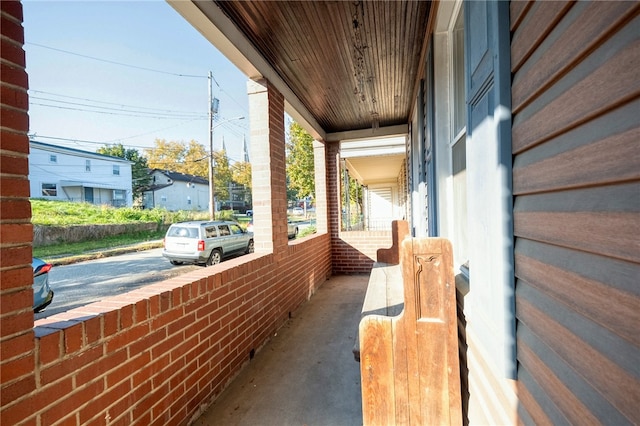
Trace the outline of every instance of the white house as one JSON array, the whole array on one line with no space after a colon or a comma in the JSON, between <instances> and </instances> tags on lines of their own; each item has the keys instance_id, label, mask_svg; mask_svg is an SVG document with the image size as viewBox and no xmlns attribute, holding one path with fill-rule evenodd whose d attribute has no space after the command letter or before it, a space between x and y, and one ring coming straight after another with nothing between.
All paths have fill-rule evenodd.
<instances>
[{"instance_id":1,"label":"white house","mask_svg":"<svg viewBox=\"0 0 640 426\"><path fill-rule=\"evenodd\" d=\"M132 206L132 162L121 158L33 141L30 141L29 168L30 194L32 198L38 198L84 202L95 204L106 204L114 206Z\"/></svg>"},{"instance_id":2,"label":"white house","mask_svg":"<svg viewBox=\"0 0 640 426\"><path fill-rule=\"evenodd\" d=\"M209 187L208 180L198 176L165 170L155 169L150 170L151 180L149 188L144 192L143 199L143 206L145 209L158 208L164 208L171 211L186 210L207 211L209 203Z\"/></svg>"}]
</instances>

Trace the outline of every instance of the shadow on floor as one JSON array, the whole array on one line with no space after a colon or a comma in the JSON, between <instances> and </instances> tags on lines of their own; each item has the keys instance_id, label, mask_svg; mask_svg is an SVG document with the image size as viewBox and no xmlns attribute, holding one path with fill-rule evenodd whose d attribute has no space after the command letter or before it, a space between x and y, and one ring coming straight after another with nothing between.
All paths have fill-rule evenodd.
<instances>
[{"instance_id":1,"label":"shadow on floor","mask_svg":"<svg viewBox=\"0 0 640 426\"><path fill-rule=\"evenodd\" d=\"M193 424L198 425L265 425L332 425L362 425L362 413L359 364L354 361L352 350L368 281L368 275L350 275L346 276L334 276L321 287L307 304L303 305L294 315L263 348L231 384Z\"/></svg>"}]
</instances>

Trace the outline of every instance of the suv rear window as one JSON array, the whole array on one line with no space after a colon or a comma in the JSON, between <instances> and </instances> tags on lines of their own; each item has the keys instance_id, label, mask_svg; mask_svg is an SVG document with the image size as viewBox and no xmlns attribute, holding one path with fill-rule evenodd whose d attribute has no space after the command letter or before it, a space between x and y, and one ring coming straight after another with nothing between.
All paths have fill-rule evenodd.
<instances>
[{"instance_id":1,"label":"suv rear window","mask_svg":"<svg viewBox=\"0 0 640 426\"><path fill-rule=\"evenodd\" d=\"M220 233L221 236L226 236L230 235L230 231L228 225L220 225L218 226Z\"/></svg>"},{"instance_id":2,"label":"suv rear window","mask_svg":"<svg viewBox=\"0 0 640 426\"><path fill-rule=\"evenodd\" d=\"M205 237L208 238L213 238L217 237L217 231L215 226L205 227Z\"/></svg>"},{"instance_id":3,"label":"suv rear window","mask_svg":"<svg viewBox=\"0 0 640 426\"><path fill-rule=\"evenodd\" d=\"M198 238L198 229L191 227L171 227L167 235L167 236L172 237L197 238Z\"/></svg>"}]
</instances>

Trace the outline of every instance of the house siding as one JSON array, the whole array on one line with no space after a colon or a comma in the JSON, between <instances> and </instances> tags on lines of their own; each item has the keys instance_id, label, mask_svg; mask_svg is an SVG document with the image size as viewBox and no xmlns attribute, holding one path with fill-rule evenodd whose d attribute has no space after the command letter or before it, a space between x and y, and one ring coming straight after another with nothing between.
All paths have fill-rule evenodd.
<instances>
[{"instance_id":1,"label":"house siding","mask_svg":"<svg viewBox=\"0 0 640 426\"><path fill-rule=\"evenodd\" d=\"M640 370L637 363L640 341L637 327L640 322L640 293L637 286L640 273L640 151L637 144L640 139L640 85L639 4L635 2L511 2L512 59L514 231L516 239L515 254L519 420L525 424L593 423L610 424L640 424Z\"/></svg>"},{"instance_id":2,"label":"house siding","mask_svg":"<svg viewBox=\"0 0 640 426\"><path fill-rule=\"evenodd\" d=\"M161 186L167 185L147 192L147 202L145 202L145 208L162 208L172 211L184 210L203 211L207 211L209 204L209 186L201 183L202 178L193 176L191 180L188 175L182 175L184 180L178 180L172 179L162 171L154 170L151 176L153 185Z\"/></svg>"},{"instance_id":3,"label":"house siding","mask_svg":"<svg viewBox=\"0 0 640 426\"><path fill-rule=\"evenodd\" d=\"M132 206L132 169L130 161L84 151L35 142L31 141L30 145L29 164L30 171L29 176L31 195L34 198L80 202L89 202L95 204L107 204ZM56 195L44 195L42 184L55 185ZM114 190L125 191L124 199L114 199ZM118 174L114 174L114 166L118 166ZM90 164L90 170L87 170L87 160ZM51 156L55 156L55 161L51 161ZM87 197L86 189L91 191Z\"/></svg>"}]
</instances>

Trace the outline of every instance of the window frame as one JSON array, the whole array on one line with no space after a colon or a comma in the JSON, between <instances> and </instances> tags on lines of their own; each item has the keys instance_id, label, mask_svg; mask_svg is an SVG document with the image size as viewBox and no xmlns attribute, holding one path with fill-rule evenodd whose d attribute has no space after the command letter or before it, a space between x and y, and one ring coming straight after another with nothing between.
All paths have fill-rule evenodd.
<instances>
[{"instance_id":1,"label":"window frame","mask_svg":"<svg viewBox=\"0 0 640 426\"><path fill-rule=\"evenodd\" d=\"M57 184L53 183L43 183L45 182L41 183L41 193L43 197L57 197ZM51 191L49 190L53 190L54 194L44 193L47 191ZM45 185L53 186L52 187L45 190Z\"/></svg>"},{"instance_id":2,"label":"window frame","mask_svg":"<svg viewBox=\"0 0 640 426\"><path fill-rule=\"evenodd\" d=\"M463 3L459 2L453 12L451 23L448 29L448 37L450 41L448 45L449 71L448 81L449 89L449 117L450 135L447 144L449 149L453 221L452 228L454 240L454 262L466 279L470 280L469 261L469 246L467 193L468 185L466 180L467 160L467 111L465 73L466 72L464 51L465 35L465 20ZM461 169L455 162L454 154L460 143L464 144L464 165ZM456 202L457 193L466 199ZM456 176L460 173L464 174L456 180Z\"/></svg>"}]
</instances>

